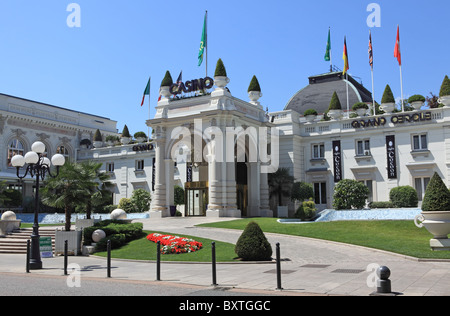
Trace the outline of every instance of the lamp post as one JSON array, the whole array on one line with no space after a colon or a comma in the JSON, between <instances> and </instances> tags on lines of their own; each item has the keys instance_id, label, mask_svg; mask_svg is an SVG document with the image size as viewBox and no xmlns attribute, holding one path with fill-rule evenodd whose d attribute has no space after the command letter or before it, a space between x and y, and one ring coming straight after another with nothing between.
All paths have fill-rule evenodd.
<instances>
[{"instance_id":1,"label":"lamp post","mask_svg":"<svg viewBox=\"0 0 450 316\"><path fill-rule=\"evenodd\" d=\"M39 203L39 182L44 179L47 174L53 177L58 176L60 166L63 166L65 162L64 156L60 154L56 154L51 158L51 163L49 158L41 156L45 151L45 144L39 141L32 144L31 151L26 153L25 156L19 155L15 155L11 160L12 167L16 167L17 173L17 177L22 180L24 178L29 174L32 177L36 177L36 188L35 199L34 218L33 231L31 235L31 252L29 265L31 269L35 270L42 269L42 263L39 248L39 227L38 223ZM50 169L52 163L57 169L57 174L52 176ZM26 163L27 165L24 176L20 176L19 171Z\"/></svg>"}]
</instances>

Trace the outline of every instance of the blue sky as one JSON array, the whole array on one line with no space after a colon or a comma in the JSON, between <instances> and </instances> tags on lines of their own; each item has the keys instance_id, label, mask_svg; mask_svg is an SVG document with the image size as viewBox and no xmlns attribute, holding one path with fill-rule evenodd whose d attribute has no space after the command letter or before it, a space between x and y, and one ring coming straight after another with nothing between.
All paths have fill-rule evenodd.
<instances>
[{"instance_id":1,"label":"blue sky","mask_svg":"<svg viewBox=\"0 0 450 316\"><path fill-rule=\"evenodd\" d=\"M230 81L228 86L235 97L248 100L247 89L253 75L257 76L263 92L260 102L271 111L282 110L291 97L308 83L308 77L329 71L329 63L324 61L328 27L331 27L333 64L342 69L343 38L347 35L347 41L351 75L360 77L365 87L371 90L371 79L367 53L369 28L373 37L375 97L379 101L386 84L390 84L395 96L400 97L399 65L393 56L397 24L400 24L404 95L439 93L440 85L445 75L450 75L448 28L449 1L397 1L332 0L310 1L289 0L271 1L170 1L138 0L129 1L57 0L36 1L26 0L1 0L0 5L0 92L71 109L107 117L117 121L119 132L126 123L131 133L148 130L144 122L149 116L148 98L140 107L142 95L148 79L151 75L151 118L157 102L159 86L166 70L170 71L174 81L182 69L184 81L204 77L205 66L197 67L197 58L205 10L208 10L208 74L212 77L218 57L224 61ZM70 13L65 10L72 1L80 5L81 27L69 28L66 21ZM366 20L371 13L366 10L369 3L377 3L380 7L381 27L368 28Z\"/></svg>"}]
</instances>

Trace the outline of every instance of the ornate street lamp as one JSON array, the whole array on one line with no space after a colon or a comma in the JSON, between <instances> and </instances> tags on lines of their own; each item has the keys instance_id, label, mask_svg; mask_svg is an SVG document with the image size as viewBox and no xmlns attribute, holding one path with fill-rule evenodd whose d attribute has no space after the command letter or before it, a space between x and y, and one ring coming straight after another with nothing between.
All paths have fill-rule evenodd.
<instances>
[{"instance_id":1,"label":"ornate street lamp","mask_svg":"<svg viewBox=\"0 0 450 316\"><path fill-rule=\"evenodd\" d=\"M39 141L34 143L31 147L32 151L26 153L25 156L17 155L13 156L11 160L11 165L17 169L17 177L21 180L29 174L32 177L36 177L36 186L35 201L34 218L33 231L31 235L31 244L30 269L42 269L42 264L39 246L39 227L38 223L39 203L39 182L44 179L47 174L52 177L59 175L59 167L64 165L65 161L65 157L60 154L55 154L51 160L41 155L45 152L45 144ZM50 168L51 163L57 168L57 175L52 175ZM27 165L24 176L20 176L19 171L26 163Z\"/></svg>"}]
</instances>

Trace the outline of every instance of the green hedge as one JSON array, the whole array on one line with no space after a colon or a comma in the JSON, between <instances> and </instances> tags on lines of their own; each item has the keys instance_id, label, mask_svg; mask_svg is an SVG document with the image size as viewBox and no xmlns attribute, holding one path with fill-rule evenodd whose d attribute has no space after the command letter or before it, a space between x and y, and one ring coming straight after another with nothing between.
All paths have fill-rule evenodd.
<instances>
[{"instance_id":1,"label":"green hedge","mask_svg":"<svg viewBox=\"0 0 450 316\"><path fill-rule=\"evenodd\" d=\"M392 203L394 207L400 208L409 207L417 207L418 205L418 197L417 192L413 187L409 186L400 186L392 189L391 190L389 196Z\"/></svg>"},{"instance_id":2,"label":"green hedge","mask_svg":"<svg viewBox=\"0 0 450 316\"><path fill-rule=\"evenodd\" d=\"M106 250L106 244L107 240L111 240L111 248L116 249L133 240L141 238L146 234L143 231L143 223L125 223L120 220L105 220L95 224L94 226L88 227L84 229L84 244L89 246L92 242L92 234L95 230L100 229L106 233L106 237L96 244L96 251L102 251Z\"/></svg>"},{"instance_id":3,"label":"green hedge","mask_svg":"<svg viewBox=\"0 0 450 316\"><path fill-rule=\"evenodd\" d=\"M271 260L272 250L270 243L267 240L263 232L259 226L256 222L253 221L248 224L238 240L235 247L235 251L239 258L245 261L264 261Z\"/></svg>"}]
</instances>

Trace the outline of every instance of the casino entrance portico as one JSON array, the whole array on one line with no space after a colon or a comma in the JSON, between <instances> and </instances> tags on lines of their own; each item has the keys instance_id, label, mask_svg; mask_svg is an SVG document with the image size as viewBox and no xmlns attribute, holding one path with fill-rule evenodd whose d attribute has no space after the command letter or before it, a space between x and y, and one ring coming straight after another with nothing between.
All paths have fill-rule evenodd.
<instances>
[{"instance_id":1,"label":"casino entrance portico","mask_svg":"<svg viewBox=\"0 0 450 316\"><path fill-rule=\"evenodd\" d=\"M267 173L275 171L274 165L277 161L275 155L268 155L268 149L278 141L272 130L262 106L256 101L247 102L233 97L225 87L217 87L210 94L173 100L168 94L158 102L155 118L147 121L147 125L153 128L153 143L155 147L155 190L153 195L150 213L151 217L170 217L170 206L174 205L174 173L179 173L185 190L185 216L231 217L254 216L272 217L273 214L269 207L269 191Z\"/></svg>"}]
</instances>

